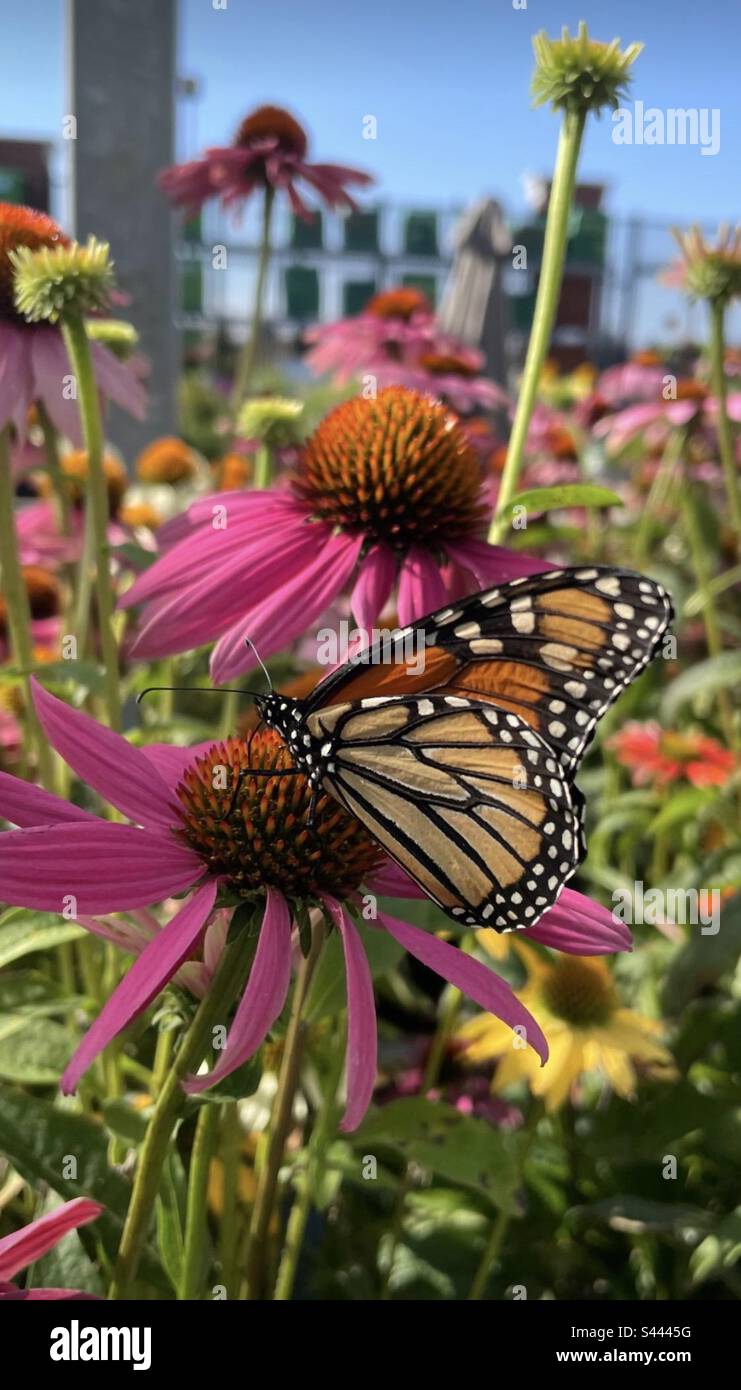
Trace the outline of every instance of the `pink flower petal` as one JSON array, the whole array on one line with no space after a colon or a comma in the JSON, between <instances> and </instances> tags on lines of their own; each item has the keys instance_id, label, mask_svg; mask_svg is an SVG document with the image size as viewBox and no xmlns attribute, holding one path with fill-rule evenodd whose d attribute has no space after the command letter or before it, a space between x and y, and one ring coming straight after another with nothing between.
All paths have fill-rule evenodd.
<instances>
[{"instance_id":1,"label":"pink flower petal","mask_svg":"<svg viewBox=\"0 0 741 1390\"><path fill-rule=\"evenodd\" d=\"M298 636L315 620L344 587L353 571L363 542L362 536L340 535L330 538L320 549L314 559L286 582L275 589L272 594L247 612L241 622L221 639L214 650L211 662L211 675L216 684L225 683L249 669L256 663L253 653L245 647L245 636L249 636L263 658L281 649Z\"/></svg>"},{"instance_id":2,"label":"pink flower petal","mask_svg":"<svg viewBox=\"0 0 741 1390\"><path fill-rule=\"evenodd\" d=\"M346 966L348 1010L347 1063L347 1105L340 1129L345 1133L357 1128L364 1116L372 1098L377 1072L377 1025L372 977L361 939L353 922L339 902L327 896L324 901L341 936Z\"/></svg>"},{"instance_id":3,"label":"pink flower petal","mask_svg":"<svg viewBox=\"0 0 741 1390\"><path fill-rule=\"evenodd\" d=\"M413 546L409 549L401 571L398 590L398 614L400 626L404 627L446 605L448 601L448 594L438 565L430 553L420 547Z\"/></svg>"},{"instance_id":4,"label":"pink flower petal","mask_svg":"<svg viewBox=\"0 0 741 1390\"><path fill-rule=\"evenodd\" d=\"M198 889L169 922L147 945L109 999L77 1049L60 1080L64 1095L73 1092L80 1078L104 1047L152 1002L195 948L215 901L218 886L215 879L211 879Z\"/></svg>"},{"instance_id":5,"label":"pink flower petal","mask_svg":"<svg viewBox=\"0 0 741 1390\"><path fill-rule=\"evenodd\" d=\"M11 824L22 827L31 827L71 821L99 822L97 817L65 800L33 784L4 772L0 772L0 816Z\"/></svg>"},{"instance_id":6,"label":"pink flower petal","mask_svg":"<svg viewBox=\"0 0 741 1390\"><path fill-rule=\"evenodd\" d=\"M377 920L407 951L460 990L482 1008L498 1017L513 1029L517 1027L525 1030L523 1035L545 1063L548 1056L548 1046L542 1031L534 1018L515 996L509 985L479 961L421 929L379 912Z\"/></svg>"},{"instance_id":7,"label":"pink flower petal","mask_svg":"<svg viewBox=\"0 0 741 1390\"><path fill-rule=\"evenodd\" d=\"M201 1092L229 1075L249 1059L261 1044L284 1006L290 981L291 967L291 939L292 921L287 902L281 893L268 887L264 914L257 949L247 985L229 1031L223 1057L209 1074L187 1077L183 1087L190 1095Z\"/></svg>"},{"instance_id":8,"label":"pink flower petal","mask_svg":"<svg viewBox=\"0 0 741 1390\"><path fill-rule=\"evenodd\" d=\"M59 327L50 327L34 332L31 338L31 356L34 381L34 398L42 400L57 430L72 441L78 448L82 445L82 439L78 401L70 398L65 388L72 375L70 364Z\"/></svg>"},{"instance_id":9,"label":"pink flower petal","mask_svg":"<svg viewBox=\"0 0 741 1390\"><path fill-rule=\"evenodd\" d=\"M185 772L197 759L213 747L215 740L211 739L191 746L184 747L167 744L150 744L142 746L141 751L147 760L151 762L167 785L174 789L180 782Z\"/></svg>"},{"instance_id":10,"label":"pink flower petal","mask_svg":"<svg viewBox=\"0 0 741 1390\"><path fill-rule=\"evenodd\" d=\"M10 422L16 424L20 438L25 438L27 409L33 398L33 376L30 351L30 338L34 330L27 331L3 320L0 329L0 429Z\"/></svg>"},{"instance_id":11,"label":"pink flower petal","mask_svg":"<svg viewBox=\"0 0 741 1390\"><path fill-rule=\"evenodd\" d=\"M85 1198L77 1198L67 1202L15 1232L0 1239L0 1280L11 1280L17 1273L40 1258L54 1247L69 1232L96 1219L105 1210L99 1203Z\"/></svg>"},{"instance_id":12,"label":"pink flower petal","mask_svg":"<svg viewBox=\"0 0 741 1390\"><path fill-rule=\"evenodd\" d=\"M91 342L90 347L96 379L100 391L138 420L143 420L146 414L147 396L146 390L134 374L130 366L122 362L103 343Z\"/></svg>"},{"instance_id":13,"label":"pink flower petal","mask_svg":"<svg viewBox=\"0 0 741 1390\"><path fill-rule=\"evenodd\" d=\"M378 545L373 547L361 563L359 573L352 593L351 610L359 627L367 630L373 626L388 600L395 582L397 566L393 552L387 545Z\"/></svg>"},{"instance_id":14,"label":"pink flower petal","mask_svg":"<svg viewBox=\"0 0 741 1390\"><path fill-rule=\"evenodd\" d=\"M167 785L149 759L120 735L53 696L32 677L34 701L40 720L48 739L78 776L130 819L146 825L171 826L179 821L178 804Z\"/></svg>"},{"instance_id":15,"label":"pink flower petal","mask_svg":"<svg viewBox=\"0 0 741 1390\"><path fill-rule=\"evenodd\" d=\"M471 539L466 541L446 545L446 552L457 565L471 573L482 588L487 588L497 584L504 584L516 578L547 571L554 567L539 557L531 556L502 547L489 544L483 540Z\"/></svg>"},{"instance_id":16,"label":"pink flower petal","mask_svg":"<svg viewBox=\"0 0 741 1390\"><path fill-rule=\"evenodd\" d=\"M524 929L526 936L554 949L580 955L599 955L632 950L632 937L629 928L606 908L579 892L565 888L557 901L534 926Z\"/></svg>"},{"instance_id":17,"label":"pink flower petal","mask_svg":"<svg viewBox=\"0 0 741 1390\"><path fill-rule=\"evenodd\" d=\"M44 825L0 834L0 901L14 905L63 914L70 908L70 897L76 899L76 913L95 915L147 906L192 887L205 870L198 856L173 836L121 824L87 820L59 825Z\"/></svg>"}]
</instances>

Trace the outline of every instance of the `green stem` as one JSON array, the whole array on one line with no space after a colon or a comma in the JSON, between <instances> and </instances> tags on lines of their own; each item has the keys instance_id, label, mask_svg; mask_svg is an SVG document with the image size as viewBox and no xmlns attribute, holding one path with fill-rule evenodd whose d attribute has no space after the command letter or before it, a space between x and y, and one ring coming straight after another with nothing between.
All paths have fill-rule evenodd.
<instances>
[{"instance_id":1,"label":"green stem","mask_svg":"<svg viewBox=\"0 0 741 1390\"><path fill-rule=\"evenodd\" d=\"M263 491L271 485L273 473L273 460L271 448L266 443L261 443L258 448L255 457L254 488Z\"/></svg>"},{"instance_id":2,"label":"green stem","mask_svg":"<svg viewBox=\"0 0 741 1390\"><path fill-rule=\"evenodd\" d=\"M239 704L239 695L231 689L223 696L218 738L222 740L235 736L237 732L237 723Z\"/></svg>"},{"instance_id":3,"label":"green stem","mask_svg":"<svg viewBox=\"0 0 741 1390\"><path fill-rule=\"evenodd\" d=\"M236 1285L235 1261L238 1242L238 1203L243 1132L236 1103L223 1107L221 1143L222 1175L222 1208L219 1235L219 1260L222 1280L229 1296Z\"/></svg>"},{"instance_id":4,"label":"green stem","mask_svg":"<svg viewBox=\"0 0 741 1390\"><path fill-rule=\"evenodd\" d=\"M657 516L669 495L678 461L684 448L684 434L678 431L671 434L663 453L660 463L639 518L635 540L634 556L636 568L641 568L648 556L651 533Z\"/></svg>"},{"instance_id":5,"label":"green stem","mask_svg":"<svg viewBox=\"0 0 741 1390\"><path fill-rule=\"evenodd\" d=\"M567 243L568 223L576 177L576 172L586 118L586 112L566 112L563 118L547 216L542 259L533 320L518 401L498 497L497 510L490 529L490 542L500 541L509 523L507 508L516 492L523 464L528 430L536 399L542 369L549 347L559 299Z\"/></svg>"},{"instance_id":6,"label":"green stem","mask_svg":"<svg viewBox=\"0 0 741 1390\"><path fill-rule=\"evenodd\" d=\"M731 521L734 528L737 548L741 551L741 500L732 426L728 415L725 364L724 328L725 306L724 301L716 299L710 303L711 324L710 353L711 381L718 406L717 427L719 447Z\"/></svg>"},{"instance_id":7,"label":"green stem","mask_svg":"<svg viewBox=\"0 0 741 1390\"><path fill-rule=\"evenodd\" d=\"M270 231L274 192L272 186L267 186L264 194L262 233L258 264L251 328L249 335L241 351L231 399L232 412L235 416L246 395L254 372L257 359L262 322L264 293L270 256Z\"/></svg>"},{"instance_id":8,"label":"green stem","mask_svg":"<svg viewBox=\"0 0 741 1390\"><path fill-rule=\"evenodd\" d=\"M317 1192L327 1150L335 1132L338 1114L337 1107L337 1094L344 1066L345 1051L340 1034L345 1029L338 1029L332 1056L332 1062L323 1091L321 1104L307 1150L305 1171L297 1178L297 1195L290 1213L274 1294L274 1301L289 1301L292 1296L308 1218Z\"/></svg>"},{"instance_id":9,"label":"green stem","mask_svg":"<svg viewBox=\"0 0 741 1390\"><path fill-rule=\"evenodd\" d=\"M292 1121L293 1103L299 1078L306 1030L302 1018L302 1012L312 975L324 941L324 921L315 924L308 956L302 961L295 987L277 1091L275 1097L265 1161L259 1176L249 1235L246 1277L248 1299L260 1299L263 1293L266 1244L276 1197L280 1168L282 1164L287 1137Z\"/></svg>"},{"instance_id":10,"label":"green stem","mask_svg":"<svg viewBox=\"0 0 741 1390\"><path fill-rule=\"evenodd\" d=\"M71 507L64 476L60 462L57 432L42 401L38 401L37 410L43 437L47 468L53 491L55 513L60 534L68 537L71 533Z\"/></svg>"},{"instance_id":11,"label":"green stem","mask_svg":"<svg viewBox=\"0 0 741 1390\"><path fill-rule=\"evenodd\" d=\"M181 1083L185 1076L196 1070L209 1047L214 1024L225 1020L229 1008L244 981L254 949L254 939L244 930L223 955L207 994L201 1003L159 1093L143 1144L109 1295L111 1299L126 1299L130 1297L160 1184L162 1169L175 1125L185 1101Z\"/></svg>"},{"instance_id":12,"label":"green stem","mask_svg":"<svg viewBox=\"0 0 741 1390\"><path fill-rule=\"evenodd\" d=\"M188 1181L182 1281L179 1296L180 1300L197 1300L205 1264L204 1244L207 1226L207 1206L208 1184L211 1162L214 1154L219 1121L219 1106L206 1101L202 1106L198 1119L191 1158Z\"/></svg>"},{"instance_id":13,"label":"green stem","mask_svg":"<svg viewBox=\"0 0 741 1390\"><path fill-rule=\"evenodd\" d=\"M109 508L107 486L103 466L104 438L99 395L87 333L81 317L70 317L63 321L62 330L69 358L76 380L84 443L87 455L88 484L86 502L86 533L89 512L90 532L94 546L97 603L107 714L111 728L120 731L122 723L118 652L113 625L114 603L110 577L110 561L108 541Z\"/></svg>"},{"instance_id":14,"label":"green stem","mask_svg":"<svg viewBox=\"0 0 741 1390\"><path fill-rule=\"evenodd\" d=\"M512 1217L511 1211L500 1210L495 1218L480 1262L474 1277L468 1296L468 1301L479 1301L484 1297L491 1271L498 1260ZM522 1142L519 1158L519 1178L523 1182L526 1163L536 1135L538 1123L542 1114L542 1102L538 1099L532 1101L526 1129L522 1136Z\"/></svg>"},{"instance_id":15,"label":"green stem","mask_svg":"<svg viewBox=\"0 0 741 1390\"><path fill-rule=\"evenodd\" d=\"M24 717L28 738L29 750L35 754L39 774L46 787L54 790L54 768L51 750L39 723L32 697L31 676L34 659L30 604L20 561L14 511L15 497L11 476L8 426L0 431L0 574L3 596L7 614L7 624L14 661L22 676L24 691Z\"/></svg>"},{"instance_id":16,"label":"green stem","mask_svg":"<svg viewBox=\"0 0 741 1390\"><path fill-rule=\"evenodd\" d=\"M694 483L686 476L681 491L682 513L697 587L702 599L702 614L708 652L713 657L720 655L724 649L715 597L710 586L710 573L700 519L697 513L695 502ZM725 740L729 748L735 748L735 736L733 707L728 690L720 689L717 694L719 714Z\"/></svg>"}]
</instances>

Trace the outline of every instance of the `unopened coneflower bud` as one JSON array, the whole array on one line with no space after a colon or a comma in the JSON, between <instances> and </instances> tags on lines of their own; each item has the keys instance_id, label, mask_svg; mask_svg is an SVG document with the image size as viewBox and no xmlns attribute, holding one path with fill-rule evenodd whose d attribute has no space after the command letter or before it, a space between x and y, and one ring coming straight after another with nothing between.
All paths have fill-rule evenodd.
<instances>
[{"instance_id":1,"label":"unopened coneflower bud","mask_svg":"<svg viewBox=\"0 0 741 1390\"><path fill-rule=\"evenodd\" d=\"M256 439L272 448L277 448L297 443L300 439L299 422L304 409L303 402L289 398L273 396L251 400L242 407L238 418L237 433L243 438Z\"/></svg>"},{"instance_id":2,"label":"unopened coneflower bud","mask_svg":"<svg viewBox=\"0 0 741 1390\"><path fill-rule=\"evenodd\" d=\"M599 111L606 106L616 108L627 90L630 78L629 69L642 50L643 44L633 43L622 51L617 37L609 44L590 39L585 21L580 21L577 35L573 37L565 26L560 39L550 39L543 30L532 39L537 65L532 80L532 93L536 107L550 102L553 108L576 112Z\"/></svg>"},{"instance_id":3,"label":"unopened coneflower bud","mask_svg":"<svg viewBox=\"0 0 741 1390\"><path fill-rule=\"evenodd\" d=\"M715 244L707 243L698 226L694 226L684 233L673 227L672 233L680 248L683 259L676 277L670 272L666 279L678 280L679 286L693 298L725 302L741 294L741 225L731 229L726 223L720 226Z\"/></svg>"},{"instance_id":4,"label":"unopened coneflower bud","mask_svg":"<svg viewBox=\"0 0 741 1390\"><path fill-rule=\"evenodd\" d=\"M75 318L104 310L109 306L111 293L114 287L113 265L107 244L91 236L84 246L78 243L45 247L35 250L22 246L9 253L15 273L15 303L18 310L30 322L46 321L54 323L61 319Z\"/></svg>"},{"instance_id":5,"label":"unopened coneflower bud","mask_svg":"<svg viewBox=\"0 0 741 1390\"><path fill-rule=\"evenodd\" d=\"M86 325L88 337L92 341L102 343L121 361L128 361L131 357L139 343L139 334L133 324L123 320L97 318L89 321Z\"/></svg>"}]
</instances>

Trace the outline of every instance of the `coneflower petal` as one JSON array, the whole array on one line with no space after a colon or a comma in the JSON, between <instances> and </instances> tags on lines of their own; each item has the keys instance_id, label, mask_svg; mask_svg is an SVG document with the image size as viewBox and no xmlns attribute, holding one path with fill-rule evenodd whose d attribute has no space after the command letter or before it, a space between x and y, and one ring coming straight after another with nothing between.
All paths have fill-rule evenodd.
<instances>
[{"instance_id":1,"label":"coneflower petal","mask_svg":"<svg viewBox=\"0 0 741 1390\"><path fill-rule=\"evenodd\" d=\"M324 901L341 936L346 969L348 1009L347 1064L347 1104L340 1128L345 1133L357 1128L364 1116L372 1098L377 1072L377 1029L374 994L371 973L361 939L353 922L339 902L327 896Z\"/></svg>"}]
</instances>

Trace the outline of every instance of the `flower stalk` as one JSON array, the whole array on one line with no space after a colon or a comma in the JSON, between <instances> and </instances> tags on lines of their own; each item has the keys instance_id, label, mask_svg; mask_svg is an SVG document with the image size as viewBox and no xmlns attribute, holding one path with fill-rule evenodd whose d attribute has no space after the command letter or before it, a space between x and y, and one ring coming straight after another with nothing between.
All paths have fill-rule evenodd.
<instances>
[{"instance_id":1,"label":"flower stalk","mask_svg":"<svg viewBox=\"0 0 741 1390\"><path fill-rule=\"evenodd\" d=\"M724 327L726 303L721 297L709 302L711 324L710 341L710 365L712 385L718 408L717 429L719 449L731 522L734 529L737 549L741 555L741 491L739 483L733 433L727 406L727 390L725 370L725 342Z\"/></svg>"},{"instance_id":2,"label":"flower stalk","mask_svg":"<svg viewBox=\"0 0 741 1390\"><path fill-rule=\"evenodd\" d=\"M87 498L85 552L91 542L95 561L95 581L101 649L104 666L105 699L109 724L114 729L120 732L122 720L118 650L113 624L114 602L110 579L108 535L108 494L103 465L104 436L98 391L88 339L83 319L78 315L71 314L63 320L62 330L71 366L76 377L84 441L88 460L88 491Z\"/></svg>"},{"instance_id":3,"label":"flower stalk","mask_svg":"<svg viewBox=\"0 0 741 1390\"><path fill-rule=\"evenodd\" d=\"M273 186L268 185L265 189L263 208L262 231L259 254L251 328L249 335L241 351L231 399L232 410L235 414L245 398L253 376L258 354L263 317L263 301L271 250L270 235L274 194Z\"/></svg>"},{"instance_id":4,"label":"flower stalk","mask_svg":"<svg viewBox=\"0 0 741 1390\"><path fill-rule=\"evenodd\" d=\"M173 1131L186 1099L181 1083L188 1074L196 1071L208 1049L214 1025L223 1021L247 973L256 940L244 929L223 955L210 986L176 1055L157 1098L142 1148L109 1296L110 1300L123 1300L131 1297L141 1255L148 1231Z\"/></svg>"},{"instance_id":5,"label":"flower stalk","mask_svg":"<svg viewBox=\"0 0 741 1390\"><path fill-rule=\"evenodd\" d=\"M517 405L498 497L497 509L488 535L492 544L501 540L508 526L508 507L516 493L523 465L526 442L537 394L542 368L548 352L560 294L566 252L569 218L576 178L576 173L586 119L586 111L566 111L563 118L546 224L541 268L531 332Z\"/></svg>"},{"instance_id":6,"label":"flower stalk","mask_svg":"<svg viewBox=\"0 0 741 1390\"><path fill-rule=\"evenodd\" d=\"M35 756L41 779L48 788L52 788L54 776L52 754L37 717L31 691L30 679L34 661L30 606L20 561L14 515L15 497L11 476L8 426L0 432L0 572L3 596L7 612L7 621L13 657L21 673L24 687L24 715L28 736L29 748Z\"/></svg>"}]
</instances>

